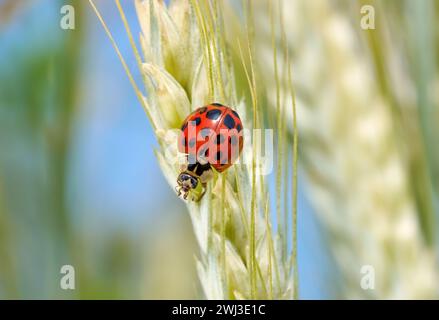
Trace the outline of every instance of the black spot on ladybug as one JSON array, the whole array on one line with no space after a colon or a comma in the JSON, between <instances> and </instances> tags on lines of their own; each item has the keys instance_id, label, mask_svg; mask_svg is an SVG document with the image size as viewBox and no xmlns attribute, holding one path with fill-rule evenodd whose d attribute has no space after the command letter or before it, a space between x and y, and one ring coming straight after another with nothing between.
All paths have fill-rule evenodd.
<instances>
[{"instance_id":1,"label":"black spot on ladybug","mask_svg":"<svg viewBox=\"0 0 439 320\"><path fill-rule=\"evenodd\" d=\"M238 137L234 135L233 137L232 135L229 139L231 145L236 145L238 141Z\"/></svg>"},{"instance_id":2,"label":"black spot on ladybug","mask_svg":"<svg viewBox=\"0 0 439 320\"><path fill-rule=\"evenodd\" d=\"M198 164L196 168L195 173L199 176L200 176L206 171L210 169L210 164L208 163L206 164Z\"/></svg>"},{"instance_id":3,"label":"black spot on ladybug","mask_svg":"<svg viewBox=\"0 0 439 320\"><path fill-rule=\"evenodd\" d=\"M219 103L212 103L211 105L220 107L225 106Z\"/></svg>"},{"instance_id":4,"label":"black spot on ladybug","mask_svg":"<svg viewBox=\"0 0 439 320\"><path fill-rule=\"evenodd\" d=\"M198 126L201 122L201 118L199 117L197 117L191 121L195 122L196 126Z\"/></svg>"},{"instance_id":5,"label":"black spot on ladybug","mask_svg":"<svg viewBox=\"0 0 439 320\"><path fill-rule=\"evenodd\" d=\"M240 124L238 124L236 128L239 133L242 129L242 125Z\"/></svg>"},{"instance_id":6,"label":"black spot on ladybug","mask_svg":"<svg viewBox=\"0 0 439 320\"><path fill-rule=\"evenodd\" d=\"M186 122L182 125L181 130L182 131L184 131L186 128L188 124L188 122Z\"/></svg>"},{"instance_id":7,"label":"black spot on ladybug","mask_svg":"<svg viewBox=\"0 0 439 320\"><path fill-rule=\"evenodd\" d=\"M206 112L207 108L208 107L202 107L198 109L199 114L201 114L205 112Z\"/></svg>"},{"instance_id":8,"label":"black spot on ladybug","mask_svg":"<svg viewBox=\"0 0 439 320\"><path fill-rule=\"evenodd\" d=\"M221 111L217 109L213 109L213 110L208 111L206 115L208 119L215 120L216 120L220 117L221 113Z\"/></svg>"},{"instance_id":9,"label":"black spot on ladybug","mask_svg":"<svg viewBox=\"0 0 439 320\"><path fill-rule=\"evenodd\" d=\"M210 128L204 128L200 130L200 135L202 138L206 138L206 137L210 136L213 130Z\"/></svg>"},{"instance_id":10,"label":"black spot on ladybug","mask_svg":"<svg viewBox=\"0 0 439 320\"><path fill-rule=\"evenodd\" d=\"M232 109L232 113L236 116L234 117L237 117L239 120L240 118L237 112L233 110Z\"/></svg>"},{"instance_id":11,"label":"black spot on ladybug","mask_svg":"<svg viewBox=\"0 0 439 320\"><path fill-rule=\"evenodd\" d=\"M202 149L201 147L198 153L199 157L202 157L207 158L209 154L209 150L207 146L203 146Z\"/></svg>"},{"instance_id":12,"label":"black spot on ladybug","mask_svg":"<svg viewBox=\"0 0 439 320\"><path fill-rule=\"evenodd\" d=\"M196 142L196 140L197 139L193 138L189 141L189 147L191 147L191 148L195 146Z\"/></svg>"},{"instance_id":13,"label":"black spot on ladybug","mask_svg":"<svg viewBox=\"0 0 439 320\"><path fill-rule=\"evenodd\" d=\"M235 127L235 122L233 118L228 114L227 114L224 120L224 123L227 128L232 129Z\"/></svg>"},{"instance_id":14,"label":"black spot on ladybug","mask_svg":"<svg viewBox=\"0 0 439 320\"><path fill-rule=\"evenodd\" d=\"M218 134L216 138L216 142L217 144L221 144L223 143L225 139L223 135L222 134Z\"/></svg>"}]
</instances>

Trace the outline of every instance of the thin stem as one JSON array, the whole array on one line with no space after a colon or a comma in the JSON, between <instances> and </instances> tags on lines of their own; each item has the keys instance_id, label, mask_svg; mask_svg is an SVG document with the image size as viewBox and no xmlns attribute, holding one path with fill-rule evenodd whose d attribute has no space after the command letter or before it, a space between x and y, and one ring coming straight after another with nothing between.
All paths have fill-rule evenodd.
<instances>
[{"instance_id":1,"label":"thin stem","mask_svg":"<svg viewBox=\"0 0 439 320\"><path fill-rule=\"evenodd\" d=\"M288 54L287 56L288 60L287 66L288 70L288 80L289 90L291 94L292 103L293 123L293 164L292 171L293 169L292 182L292 248L292 266L294 274L294 299L298 299L299 295L298 276L297 249L297 191L298 179L297 175L298 153L298 135L297 122L296 105L295 90L293 84L291 72L291 65Z\"/></svg>"},{"instance_id":2,"label":"thin stem","mask_svg":"<svg viewBox=\"0 0 439 320\"><path fill-rule=\"evenodd\" d=\"M195 10L197 16L198 24L201 29L204 42L204 47L203 54L207 69L207 73L209 92L209 103L213 101L215 96L214 82L213 67L212 69L210 48L209 41L206 26L198 1L194 0L191 0L192 5Z\"/></svg>"},{"instance_id":3,"label":"thin stem","mask_svg":"<svg viewBox=\"0 0 439 320\"><path fill-rule=\"evenodd\" d=\"M225 288L227 288L227 271L226 248L226 204L225 200L226 196L226 181L227 172L224 172L221 177L222 188L221 193L221 232L222 260L222 265L223 269L224 279Z\"/></svg>"},{"instance_id":4,"label":"thin stem","mask_svg":"<svg viewBox=\"0 0 439 320\"><path fill-rule=\"evenodd\" d=\"M273 262L272 257L273 256L272 247L269 242L267 246L268 262L268 268L269 294L269 299L273 299L274 295L273 294L273 278L272 273L273 265L272 267ZM269 198L267 193L266 200L265 210L264 214L266 226L267 235L267 239L271 242L271 236L272 238L271 231L270 219L269 210Z\"/></svg>"},{"instance_id":5,"label":"thin stem","mask_svg":"<svg viewBox=\"0 0 439 320\"><path fill-rule=\"evenodd\" d=\"M147 102L144 98L135 81L130 70L129 69L111 33L102 16L92 0L89 0L89 2L105 31L109 39L116 52L121 63L128 77L131 84L135 91L135 93L145 112L154 130L156 130L156 126L154 122L150 112L150 108Z\"/></svg>"},{"instance_id":6,"label":"thin stem","mask_svg":"<svg viewBox=\"0 0 439 320\"><path fill-rule=\"evenodd\" d=\"M251 277L250 275L251 295L255 299L256 291L255 264L255 249L255 230L256 200L255 202L256 194L256 188L255 184L256 176L256 164L255 160L256 154L256 149L253 145L252 169L251 174L252 175L251 180L252 189L251 204L250 232L250 263ZM249 85L252 98L253 110L253 124L255 129L256 121L256 107L257 101L255 89L246 65L241 46L240 42L238 40L238 45L244 70L246 75L247 79ZM255 145L255 134L253 131L253 142Z\"/></svg>"},{"instance_id":7,"label":"thin stem","mask_svg":"<svg viewBox=\"0 0 439 320\"><path fill-rule=\"evenodd\" d=\"M283 244L282 257L285 261L285 254L286 250L285 246L286 242L286 234L283 233L282 227L285 223L285 221L282 221L281 212L281 200L282 180L282 176L283 167L282 162L283 158L281 154L282 150L282 122L280 100L280 81L278 71L278 66L277 51L275 29L274 17L275 13L271 1L269 1L270 5L270 13L271 35L273 55L274 72L276 89L276 122L278 126L277 135L278 149L279 151L276 160L276 174L275 178L276 190L276 208L277 228L277 232L280 239Z\"/></svg>"}]
</instances>

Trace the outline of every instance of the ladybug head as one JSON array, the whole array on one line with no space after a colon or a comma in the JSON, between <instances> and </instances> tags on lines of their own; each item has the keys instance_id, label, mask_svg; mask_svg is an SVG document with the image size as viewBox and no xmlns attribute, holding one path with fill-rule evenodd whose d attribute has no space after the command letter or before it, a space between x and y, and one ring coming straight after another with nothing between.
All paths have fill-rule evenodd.
<instances>
[{"instance_id":1,"label":"ladybug head","mask_svg":"<svg viewBox=\"0 0 439 320\"><path fill-rule=\"evenodd\" d=\"M197 178L190 174L186 172L180 173L177 179L177 183L178 185L176 189L178 193L179 197L183 192L183 198L186 199L190 190L195 189L198 185L198 178Z\"/></svg>"}]
</instances>

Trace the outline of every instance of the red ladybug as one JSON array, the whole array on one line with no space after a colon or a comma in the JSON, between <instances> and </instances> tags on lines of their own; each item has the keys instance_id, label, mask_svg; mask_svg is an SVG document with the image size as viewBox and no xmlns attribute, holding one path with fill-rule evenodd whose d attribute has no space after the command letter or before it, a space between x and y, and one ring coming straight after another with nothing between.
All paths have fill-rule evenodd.
<instances>
[{"instance_id":1,"label":"red ladybug","mask_svg":"<svg viewBox=\"0 0 439 320\"><path fill-rule=\"evenodd\" d=\"M204 194L207 181L212 177L212 168L221 173L233 164L239 156L243 147L242 122L237 112L230 108L218 103L213 103L197 109L186 118L181 128L181 133L178 145L179 152L186 154L188 164L183 167L182 171L178 177L176 190L179 196L183 193L183 198L187 199L189 192L199 188L201 183L202 192L198 199L199 201Z\"/></svg>"}]
</instances>

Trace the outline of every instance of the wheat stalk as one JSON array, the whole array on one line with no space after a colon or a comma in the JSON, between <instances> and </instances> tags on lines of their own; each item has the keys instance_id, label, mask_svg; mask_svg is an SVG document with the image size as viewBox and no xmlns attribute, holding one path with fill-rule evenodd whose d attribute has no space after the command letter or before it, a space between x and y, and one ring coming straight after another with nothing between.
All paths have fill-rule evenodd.
<instances>
[{"instance_id":1,"label":"wheat stalk","mask_svg":"<svg viewBox=\"0 0 439 320\"><path fill-rule=\"evenodd\" d=\"M180 127L186 115L196 108L214 102L219 102L232 106L240 115L245 127L249 129L263 128L266 110L260 103L266 93L266 88L257 86L258 66L254 61L252 3L244 1L245 27L237 17L227 17L227 24L234 23L247 31L246 36L238 40L238 49L227 37L223 16L225 11L233 12L225 1L172 0L169 6L158 0L136 0L135 4L142 31L140 36L141 52L136 48L134 38L120 2L116 0L116 4L127 32L128 38L133 48L146 92L145 96L135 82L109 30L94 3L90 2L115 48L140 101L146 112L152 125L159 144L156 154L161 169L171 188L175 187L179 166L170 160L178 157L176 129ZM288 232L279 237L273 233L270 209L270 198L262 170L264 164L255 155L260 154L261 145L254 132L253 139L246 140L242 158L252 158L250 165L236 164L221 175L217 174L207 187L207 193L201 202L186 202L201 254L196 258L199 277L206 299L240 299L259 298L284 299L297 298L297 264L295 243L289 254ZM286 229L286 219L278 222L278 230ZM297 193L297 182L295 173L293 195ZM240 91L236 80L241 78L247 80L239 83ZM296 209L294 201L293 215L295 220ZM298 169L293 164L293 173ZM284 192L289 192L286 185Z\"/></svg>"}]
</instances>

